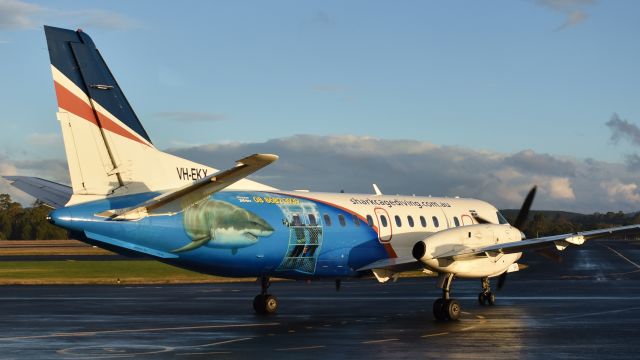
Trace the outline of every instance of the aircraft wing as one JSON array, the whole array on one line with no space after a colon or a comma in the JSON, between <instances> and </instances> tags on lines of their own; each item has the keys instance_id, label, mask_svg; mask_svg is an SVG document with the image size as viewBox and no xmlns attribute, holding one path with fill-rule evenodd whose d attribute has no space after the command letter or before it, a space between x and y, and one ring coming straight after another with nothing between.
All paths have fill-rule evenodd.
<instances>
[{"instance_id":1,"label":"aircraft wing","mask_svg":"<svg viewBox=\"0 0 640 360\"><path fill-rule=\"evenodd\" d=\"M6 179L11 182L11 185L19 189L41 201L46 205L55 209L57 208L64 207L71 197L72 193L72 188L68 186L57 183L36 177L20 176L2 176Z\"/></svg>"},{"instance_id":2,"label":"aircraft wing","mask_svg":"<svg viewBox=\"0 0 640 360\"><path fill-rule=\"evenodd\" d=\"M278 156L270 154L255 154L236 161L237 165L233 168L215 173L176 190L162 194L136 206L127 208L110 210L97 214L99 216L109 217L115 220L139 220L147 216L154 215L173 215L219 191L242 179L277 160Z\"/></svg>"},{"instance_id":3,"label":"aircraft wing","mask_svg":"<svg viewBox=\"0 0 640 360\"><path fill-rule=\"evenodd\" d=\"M565 234L548 236L539 238L527 239L520 241L489 246L478 250L477 252L491 252L510 253L521 252L525 250L530 250L539 249L552 246L559 250L563 250L570 245L582 245L584 241L592 239L633 234L640 234L640 224L633 225L594 230Z\"/></svg>"}]
</instances>

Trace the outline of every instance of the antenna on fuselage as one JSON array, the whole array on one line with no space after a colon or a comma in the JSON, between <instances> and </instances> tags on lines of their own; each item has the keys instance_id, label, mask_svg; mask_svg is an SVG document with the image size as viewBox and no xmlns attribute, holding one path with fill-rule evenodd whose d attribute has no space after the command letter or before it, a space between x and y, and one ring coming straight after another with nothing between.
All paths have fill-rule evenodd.
<instances>
[{"instance_id":1,"label":"antenna on fuselage","mask_svg":"<svg viewBox=\"0 0 640 360\"><path fill-rule=\"evenodd\" d=\"M380 196L384 194L380 191L380 190L376 184L372 184L374 191L376 196Z\"/></svg>"}]
</instances>

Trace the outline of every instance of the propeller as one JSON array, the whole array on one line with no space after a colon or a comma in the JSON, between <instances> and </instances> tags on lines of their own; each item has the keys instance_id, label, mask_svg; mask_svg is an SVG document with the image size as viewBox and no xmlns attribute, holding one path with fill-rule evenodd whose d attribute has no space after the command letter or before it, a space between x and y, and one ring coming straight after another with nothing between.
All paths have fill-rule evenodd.
<instances>
[{"instance_id":1,"label":"propeller","mask_svg":"<svg viewBox=\"0 0 640 360\"><path fill-rule=\"evenodd\" d=\"M521 207L513 226L517 229L521 231L525 224L526 224L531 205L532 205L537 190L537 186L534 186L529 192L526 197ZM501 290L504 285L506 281L507 275L506 271L500 275L498 279L497 290Z\"/></svg>"}]
</instances>

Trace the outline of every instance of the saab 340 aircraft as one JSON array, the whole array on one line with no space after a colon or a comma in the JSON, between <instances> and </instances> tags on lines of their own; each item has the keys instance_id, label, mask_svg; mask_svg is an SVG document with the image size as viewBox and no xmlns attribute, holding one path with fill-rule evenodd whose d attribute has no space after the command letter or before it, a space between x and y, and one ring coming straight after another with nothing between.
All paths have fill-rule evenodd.
<instances>
[{"instance_id":1,"label":"saab 340 aircraft","mask_svg":"<svg viewBox=\"0 0 640 360\"><path fill-rule=\"evenodd\" d=\"M84 32L44 26L58 104L57 118L61 126L71 182L71 187L34 177L6 176L14 185L55 209L49 215L50 222L68 230L73 238L120 253L142 254L175 266L207 274L235 277L258 277L262 289L253 302L254 311L261 314L274 313L278 306L276 297L268 293L271 277L294 279L334 279L338 288L342 278L374 275L380 283L396 279L400 272L419 269L436 274L443 295L433 303L433 314L438 321L459 319L461 308L459 302L449 296L453 278L480 279L482 287L478 297L480 304L494 305L495 296L490 289L489 278L499 277L499 288L508 273L519 269L518 260L524 250L562 250L571 245L580 245L587 239L639 231L639 225L527 239L521 231L535 194L535 186L526 198L515 223L511 226L495 207L483 200L408 196L385 196L375 187L375 194L322 193L280 190L245 178L251 174L277 160L273 154L254 154L238 160L236 165L226 170L219 170L165 153L155 147L90 37Z\"/></svg>"}]
</instances>

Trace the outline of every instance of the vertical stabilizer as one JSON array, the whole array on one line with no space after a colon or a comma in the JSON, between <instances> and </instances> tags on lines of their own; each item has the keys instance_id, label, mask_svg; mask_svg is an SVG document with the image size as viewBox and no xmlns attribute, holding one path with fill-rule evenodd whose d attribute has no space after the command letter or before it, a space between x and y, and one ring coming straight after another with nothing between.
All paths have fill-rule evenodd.
<instances>
[{"instance_id":1,"label":"vertical stabilizer","mask_svg":"<svg viewBox=\"0 0 640 360\"><path fill-rule=\"evenodd\" d=\"M61 125L74 196L69 203L76 203L109 196L177 188L214 172L217 170L156 150L149 137L91 38L80 30L76 31L46 26L45 31L50 57L55 90L58 102L58 119ZM249 181L244 180L237 183L236 188L269 189L273 188Z\"/></svg>"}]
</instances>

